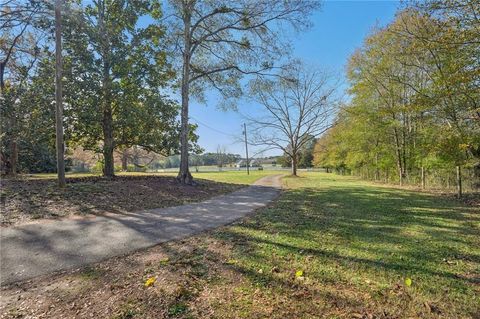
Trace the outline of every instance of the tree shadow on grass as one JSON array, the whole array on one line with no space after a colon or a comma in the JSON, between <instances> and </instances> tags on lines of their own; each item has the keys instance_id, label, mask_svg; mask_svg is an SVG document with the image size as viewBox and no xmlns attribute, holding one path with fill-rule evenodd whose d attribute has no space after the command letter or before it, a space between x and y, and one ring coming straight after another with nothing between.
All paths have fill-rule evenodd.
<instances>
[{"instance_id":1,"label":"tree shadow on grass","mask_svg":"<svg viewBox=\"0 0 480 319\"><path fill-rule=\"evenodd\" d=\"M233 244L234 254L243 261L243 266L235 266L237 271L242 273L254 283L265 281L267 285L283 285L275 275L260 273L251 268L258 264L270 269L285 267L292 273L292 267L305 267L308 276L321 286L333 285L334 296L342 295L342 284L353 287L352 276L380 282L394 287L406 277L413 276L419 299L440 298L444 299L443 311L465 308L465 313L476 313L480 310L472 302L480 284L480 215L476 208L434 195L409 191L368 187L334 187L330 188L305 188L289 190L272 205L255 216L214 233L215 238ZM396 304L395 298L386 294L383 301ZM465 304L459 303L455 296L464 295ZM412 304L408 296L398 303ZM345 307L359 307L356 303L349 302ZM367 292L368 288L363 287L356 291ZM363 309L369 303L363 299ZM403 306L398 306L399 315ZM421 300L420 309L425 308ZM289 280L285 285L293 284ZM335 297L328 301L334 302Z\"/></svg>"},{"instance_id":2,"label":"tree shadow on grass","mask_svg":"<svg viewBox=\"0 0 480 319\"><path fill-rule=\"evenodd\" d=\"M472 207L463 206L457 202L443 199L433 195L398 190L354 187L337 187L328 189L305 188L288 191L277 203L254 218L248 220L234 228L227 228L216 235L223 240L242 243L242 253L250 254L256 251L262 244L295 254L303 254L324 257L346 263L353 263L360 267L374 268L380 271L387 270L399 275L410 274L420 274L458 280L468 283L480 284L479 276L468 276L458 273L448 263L472 263L480 267L480 214ZM324 233L336 239L332 242L322 242ZM248 250L244 245L251 246ZM255 259L260 256L250 256Z\"/></svg>"},{"instance_id":3,"label":"tree shadow on grass","mask_svg":"<svg viewBox=\"0 0 480 319\"><path fill-rule=\"evenodd\" d=\"M167 176L119 176L114 179L108 179L96 177L68 178L66 189L58 189L55 180L50 179L38 180L2 180L2 224L7 225L15 222L46 218L56 218L74 214L101 214L105 212L121 214L140 210L174 206L205 200L214 196L234 191L248 185L242 185L209 181L210 180L199 180L199 184L195 187L182 185L173 177Z\"/></svg>"}]
</instances>

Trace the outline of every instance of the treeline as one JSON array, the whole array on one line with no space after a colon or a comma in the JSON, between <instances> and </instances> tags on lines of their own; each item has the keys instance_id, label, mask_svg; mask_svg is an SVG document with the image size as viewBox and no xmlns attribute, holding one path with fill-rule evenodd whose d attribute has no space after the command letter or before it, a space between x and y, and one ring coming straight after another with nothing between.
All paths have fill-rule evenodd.
<instances>
[{"instance_id":1,"label":"treeline","mask_svg":"<svg viewBox=\"0 0 480 319\"><path fill-rule=\"evenodd\" d=\"M222 167L231 166L237 163L241 158L240 154L222 153L214 153L209 152L202 154L191 154L189 158L189 165L194 167L203 166L215 166ZM176 168L180 167L180 155L174 155L155 162L150 165L152 169Z\"/></svg>"},{"instance_id":2,"label":"treeline","mask_svg":"<svg viewBox=\"0 0 480 319\"><path fill-rule=\"evenodd\" d=\"M180 168L180 155L162 156L153 152L149 152L140 147L135 147L121 149L115 152L114 157L115 166L114 168L115 172L126 171L153 171L161 169ZM90 172L101 173L103 164L99 155L91 151L87 151L80 148L76 148L71 155L67 164L72 171L77 172ZM190 154L189 161L190 166L198 167L199 166L207 166L230 167L238 163L241 159L241 155L223 152L209 152L201 154Z\"/></svg>"},{"instance_id":3,"label":"treeline","mask_svg":"<svg viewBox=\"0 0 480 319\"><path fill-rule=\"evenodd\" d=\"M464 167L470 172L471 184L474 188L480 186L480 29L480 7L476 1L466 0L440 1L435 0L411 5L397 13L394 21L385 27L376 29L365 40L363 45L351 56L348 66L351 100L339 113L334 127L317 142L314 153L314 166L352 172L368 178L392 182L425 184L426 174L433 173L443 175L443 181L438 186L457 183L452 177L456 170L460 178Z\"/></svg>"},{"instance_id":4,"label":"treeline","mask_svg":"<svg viewBox=\"0 0 480 319\"><path fill-rule=\"evenodd\" d=\"M317 139L312 136L308 136L308 142L304 143L296 155L297 157L297 166L302 169L306 168L310 168L313 166L314 152L314 148L316 144ZM291 167L292 163L291 156L287 156L289 155L285 153L283 155L278 157L277 162L281 167Z\"/></svg>"}]
</instances>

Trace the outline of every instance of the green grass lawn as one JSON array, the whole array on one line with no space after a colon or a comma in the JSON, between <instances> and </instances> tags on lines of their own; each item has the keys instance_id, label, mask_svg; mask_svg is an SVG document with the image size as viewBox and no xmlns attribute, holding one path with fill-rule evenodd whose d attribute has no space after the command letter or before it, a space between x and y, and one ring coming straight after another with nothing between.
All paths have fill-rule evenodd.
<instances>
[{"instance_id":1,"label":"green grass lawn","mask_svg":"<svg viewBox=\"0 0 480 319\"><path fill-rule=\"evenodd\" d=\"M304 173L299 178L284 177L285 190L276 202L252 215L231 225L180 241L166 243L131 255L114 258L72 273L55 275L3 291L2 295L10 301L5 307L6 318L15 317L26 307L32 316L44 314L48 317L87 317L140 318L413 318L480 318L480 212L478 207L468 206L444 196L386 187L346 177L323 173ZM195 174L200 178L246 183L255 179L237 172ZM156 278L155 284L149 288L143 285L148 278ZM258 178L267 172L256 172Z\"/></svg>"},{"instance_id":2,"label":"green grass lawn","mask_svg":"<svg viewBox=\"0 0 480 319\"><path fill-rule=\"evenodd\" d=\"M277 174L285 174L281 171L277 172L267 171L252 170L249 175L244 171L233 171L211 172L201 172L192 174L194 178L212 180L217 182L237 184L251 184L262 177Z\"/></svg>"},{"instance_id":3,"label":"green grass lawn","mask_svg":"<svg viewBox=\"0 0 480 319\"><path fill-rule=\"evenodd\" d=\"M249 317L253 313L263 313L266 317L271 315L265 309L277 309L275 317L304 318L319 316L332 317L355 317L398 318L440 316L455 318L480 317L480 211L472 207L466 207L458 202L429 194L377 186L348 177L322 173L308 173L299 178L286 177L283 182L288 189L277 202L254 217L216 233L215 237L232 244L231 265L245 278L230 289L230 302L217 304L217 311L224 311L225 317ZM406 283L407 277L412 281L410 286ZM294 275L298 271L304 272L301 276Z\"/></svg>"},{"instance_id":4,"label":"green grass lawn","mask_svg":"<svg viewBox=\"0 0 480 319\"><path fill-rule=\"evenodd\" d=\"M322 173L308 173L299 178L285 177L284 182L287 189L278 202L246 221L218 232L216 236L227 242L233 242L232 257L234 267L249 279L236 287L231 303L218 305L228 314L233 308L243 313L256 312L259 305L251 302L251 296L259 287L265 307L283 307L286 317L290 311L299 314L293 317L314 317L314 314L329 313L343 318L346 314L373 315L379 318L442 316L454 318L480 316L480 211L472 207L466 207L457 202L429 194L377 186L348 177ZM295 271L303 271L301 278L295 278ZM411 278L411 287L405 283L406 278ZM288 300L288 304L280 305Z\"/></svg>"}]
</instances>

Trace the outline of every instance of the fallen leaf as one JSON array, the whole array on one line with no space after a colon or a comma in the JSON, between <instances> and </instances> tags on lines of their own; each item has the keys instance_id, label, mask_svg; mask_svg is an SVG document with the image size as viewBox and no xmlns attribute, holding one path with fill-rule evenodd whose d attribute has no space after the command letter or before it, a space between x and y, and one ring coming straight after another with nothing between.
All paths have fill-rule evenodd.
<instances>
[{"instance_id":1,"label":"fallen leaf","mask_svg":"<svg viewBox=\"0 0 480 319\"><path fill-rule=\"evenodd\" d=\"M147 279L144 284L145 287L149 287L151 286L155 283L157 278L155 277L151 277Z\"/></svg>"},{"instance_id":2,"label":"fallen leaf","mask_svg":"<svg viewBox=\"0 0 480 319\"><path fill-rule=\"evenodd\" d=\"M405 285L409 287L412 285L412 279L408 277L405 279Z\"/></svg>"}]
</instances>

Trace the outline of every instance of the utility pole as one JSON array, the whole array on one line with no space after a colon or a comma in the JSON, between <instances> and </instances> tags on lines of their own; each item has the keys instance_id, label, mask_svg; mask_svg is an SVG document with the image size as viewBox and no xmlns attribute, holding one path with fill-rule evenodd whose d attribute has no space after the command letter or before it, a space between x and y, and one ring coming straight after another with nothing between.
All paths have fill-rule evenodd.
<instances>
[{"instance_id":1,"label":"utility pole","mask_svg":"<svg viewBox=\"0 0 480 319\"><path fill-rule=\"evenodd\" d=\"M247 134L246 123L244 123L244 135L245 141L246 157L246 161L247 175L249 175L249 164L248 151Z\"/></svg>"},{"instance_id":2,"label":"utility pole","mask_svg":"<svg viewBox=\"0 0 480 319\"><path fill-rule=\"evenodd\" d=\"M56 0L55 3L55 75L55 81L56 123L56 141L58 186L62 188L66 186L65 175L64 148L63 119L63 108L62 85L62 70L63 66L61 37L62 31L61 13L63 0Z\"/></svg>"}]
</instances>

